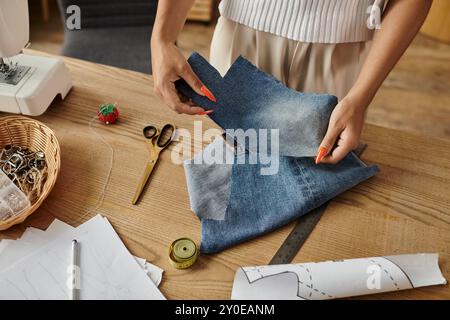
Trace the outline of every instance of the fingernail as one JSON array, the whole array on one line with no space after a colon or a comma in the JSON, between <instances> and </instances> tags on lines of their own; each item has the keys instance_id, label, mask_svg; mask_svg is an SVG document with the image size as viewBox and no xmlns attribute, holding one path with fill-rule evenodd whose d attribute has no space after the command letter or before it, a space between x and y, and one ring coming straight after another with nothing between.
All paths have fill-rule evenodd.
<instances>
[{"instance_id":1,"label":"fingernail","mask_svg":"<svg viewBox=\"0 0 450 320\"><path fill-rule=\"evenodd\" d=\"M324 147L320 147L315 160L315 163L318 164L321 162L326 155L327 153L327 148Z\"/></svg>"},{"instance_id":2,"label":"fingernail","mask_svg":"<svg viewBox=\"0 0 450 320\"><path fill-rule=\"evenodd\" d=\"M209 110L205 111L197 113L197 115L208 115L212 113L214 111L212 110Z\"/></svg>"},{"instance_id":3,"label":"fingernail","mask_svg":"<svg viewBox=\"0 0 450 320\"><path fill-rule=\"evenodd\" d=\"M216 102L217 101L215 97L212 93L206 86L202 86L200 89L201 92L210 100L214 102Z\"/></svg>"}]
</instances>

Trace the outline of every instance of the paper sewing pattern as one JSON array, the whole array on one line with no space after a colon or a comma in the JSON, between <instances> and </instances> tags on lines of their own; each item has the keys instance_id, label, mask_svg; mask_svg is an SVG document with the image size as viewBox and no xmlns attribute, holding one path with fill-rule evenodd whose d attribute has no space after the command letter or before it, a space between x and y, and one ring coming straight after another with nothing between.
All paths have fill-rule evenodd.
<instances>
[{"instance_id":1,"label":"paper sewing pattern","mask_svg":"<svg viewBox=\"0 0 450 320\"><path fill-rule=\"evenodd\" d=\"M236 273L232 294L232 299L284 299L321 300L396 291L446 283L438 267L438 254L411 254L406 255L340 260L312 263L247 267L240 268Z\"/></svg>"}]
</instances>

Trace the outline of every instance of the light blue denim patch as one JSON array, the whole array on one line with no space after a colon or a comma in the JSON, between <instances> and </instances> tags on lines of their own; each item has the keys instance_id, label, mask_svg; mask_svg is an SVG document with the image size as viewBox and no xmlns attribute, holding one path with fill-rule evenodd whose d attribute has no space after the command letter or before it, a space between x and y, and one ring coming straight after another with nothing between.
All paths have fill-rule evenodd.
<instances>
[{"instance_id":1,"label":"light blue denim patch","mask_svg":"<svg viewBox=\"0 0 450 320\"><path fill-rule=\"evenodd\" d=\"M232 164L227 164L226 152L223 152L222 162L218 164L206 164L208 163L197 164L202 162L198 159L204 159L204 154L208 153L210 149L222 148L222 150L230 148L222 138L217 138L201 152L195 155L193 159L185 161L184 166L191 208L198 216L201 219L224 220L226 209L229 202L231 188L231 182ZM234 150L231 150L233 160L234 162Z\"/></svg>"},{"instance_id":2,"label":"light blue denim patch","mask_svg":"<svg viewBox=\"0 0 450 320\"><path fill-rule=\"evenodd\" d=\"M198 54L193 54L188 60L195 72L214 94L218 100L216 105L205 98L196 94L181 80L175 84L181 92L206 109L215 109L210 117L224 129L280 129L280 153L278 173L273 175L261 175L262 163L251 164L243 160L258 149L233 154L234 159L233 164L208 164L189 161L184 164L191 207L202 222L202 241L200 249L202 253L214 253L273 230L290 222L316 208L343 192L376 174L379 170L377 166L366 166L354 153L350 153L337 165L315 164L313 157L326 131L330 115L337 102L335 97L324 94L305 94L296 92L286 87L272 77L259 70L243 57L238 58L224 78ZM226 147L227 141L217 138L212 144L195 157L201 157L211 148Z\"/></svg>"}]
</instances>

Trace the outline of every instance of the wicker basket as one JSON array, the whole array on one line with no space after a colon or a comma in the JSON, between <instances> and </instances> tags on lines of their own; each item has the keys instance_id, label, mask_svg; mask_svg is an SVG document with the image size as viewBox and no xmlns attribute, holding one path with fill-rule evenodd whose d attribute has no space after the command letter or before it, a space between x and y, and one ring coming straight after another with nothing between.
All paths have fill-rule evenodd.
<instances>
[{"instance_id":1,"label":"wicker basket","mask_svg":"<svg viewBox=\"0 0 450 320\"><path fill-rule=\"evenodd\" d=\"M21 116L8 116L0 118L0 149L9 144L16 145L29 148L35 151L42 151L46 154L47 170L47 178L44 185L43 190L39 198L33 203L31 203L31 207L22 213L0 222L0 230L5 230L14 225L22 222L38 208L49 194L54 186L60 169L60 146L53 131L45 125L35 120Z\"/></svg>"}]
</instances>

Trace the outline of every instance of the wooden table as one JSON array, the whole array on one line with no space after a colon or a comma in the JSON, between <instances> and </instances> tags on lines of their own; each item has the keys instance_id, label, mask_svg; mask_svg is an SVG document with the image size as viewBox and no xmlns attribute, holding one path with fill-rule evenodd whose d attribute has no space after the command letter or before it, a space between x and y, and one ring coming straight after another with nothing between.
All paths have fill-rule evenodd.
<instances>
[{"instance_id":1,"label":"wooden table","mask_svg":"<svg viewBox=\"0 0 450 320\"><path fill-rule=\"evenodd\" d=\"M204 129L216 126L207 117L178 115L168 109L152 92L153 81L150 76L72 59L64 59L73 76L74 87L64 102L57 99L46 113L37 119L47 124L55 131L62 147L62 168L54 190L38 211L22 224L0 233L0 238L14 238L20 236L27 225L45 229L55 217L75 226L94 215L85 215L87 210L95 206L104 184L110 161L110 151L89 129L88 123L95 114L99 103L119 100L121 114L120 124L107 126L94 122L94 130L103 136L114 148L114 157L112 173L104 201L98 212L107 217L132 253L149 260L165 270L161 290L168 299L229 299L235 270L238 266L267 264L294 225L289 225L269 234L214 255L201 257L193 268L181 271L173 269L169 264L167 254L168 246L174 239L185 236L200 242L200 223L190 209L183 168L171 162L171 152L165 152L139 205L134 207L130 203L148 155L140 132L146 123L161 125L171 120L179 127L193 130L193 120L202 120ZM328 208L317 227L296 257L294 262L303 262L420 252L440 252L440 265L445 277L450 279L450 141L438 140L413 135L367 124L362 137L370 146L362 157L365 162L379 164L381 171L378 175L336 198ZM438 286L367 297L373 299L450 299L449 286Z\"/></svg>"}]
</instances>

